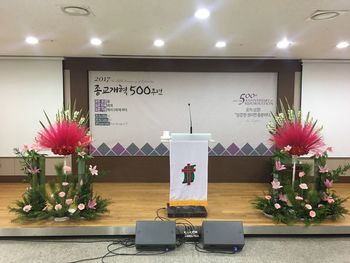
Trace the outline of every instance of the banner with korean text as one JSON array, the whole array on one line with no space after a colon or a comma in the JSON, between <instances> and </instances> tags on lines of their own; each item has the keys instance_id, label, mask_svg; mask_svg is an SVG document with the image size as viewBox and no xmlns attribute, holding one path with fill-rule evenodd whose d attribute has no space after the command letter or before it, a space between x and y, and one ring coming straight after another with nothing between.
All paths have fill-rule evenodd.
<instances>
[{"instance_id":1,"label":"banner with korean text","mask_svg":"<svg viewBox=\"0 0 350 263\"><path fill-rule=\"evenodd\" d=\"M269 136L266 125L271 119L270 113L276 111L277 86L277 73L210 73L188 72L141 72L119 71L89 71L89 93L90 127L94 140L91 150L92 156L169 156L169 146L160 142L161 131L180 132L189 132L189 120L188 103L191 104L193 127L193 133L211 133L215 143L211 143L208 148L209 156L248 156L271 155L271 145L268 140Z\"/></svg>"}]
</instances>

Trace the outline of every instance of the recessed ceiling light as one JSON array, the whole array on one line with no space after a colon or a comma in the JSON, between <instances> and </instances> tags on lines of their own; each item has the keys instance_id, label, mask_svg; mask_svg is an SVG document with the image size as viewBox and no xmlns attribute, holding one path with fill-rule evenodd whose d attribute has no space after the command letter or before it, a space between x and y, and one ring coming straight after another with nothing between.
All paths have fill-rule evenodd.
<instances>
[{"instance_id":1,"label":"recessed ceiling light","mask_svg":"<svg viewBox=\"0 0 350 263\"><path fill-rule=\"evenodd\" d=\"M39 40L35 37L31 36L29 36L25 39L26 43L33 45L38 44Z\"/></svg>"},{"instance_id":2,"label":"recessed ceiling light","mask_svg":"<svg viewBox=\"0 0 350 263\"><path fill-rule=\"evenodd\" d=\"M196 14L194 14L196 18L200 19L204 20L202 19L207 19L210 15L210 13L208 9L202 8L200 9L199 9L194 13Z\"/></svg>"},{"instance_id":3,"label":"recessed ceiling light","mask_svg":"<svg viewBox=\"0 0 350 263\"><path fill-rule=\"evenodd\" d=\"M339 49L342 49L348 47L349 46L349 42L343 41L341 42L340 42L335 46Z\"/></svg>"},{"instance_id":4,"label":"recessed ceiling light","mask_svg":"<svg viewBox=\"0 0 350 263\"><path fill-rule=\"evenodd\" d=\"M88 8L76 6L64 6L66 7L62 7L62 11L67 14L73 16L87 16L91 13Z\"/></svg>"},{"instance_id":5,"label":"recessed ceiling light","mask_svg":"<svg viewBox=\"0 0 350 263\"><path fill-rule=\"evenodd\" d=\"M217 41L215 45L217 48L221 48L226 47L226 42L222 41L218 41L218 43Z\"/></svg>"},{"instance_id":6,"label":"recessed ceiling light","mask_svg":"<svg viewBox=\"0 0 350 263\"><path fill-rule=\"evenodd\" d=\"M285 49L289 47L291 44L291 43L288 39L284 38L284 39L280 41L276 44L277 48L281 49Z\"/></svg>"},{"instance_id":7,"label":"recessed ceiling light","mask_svg":"<svg viewBox=\"0 0 350 263\"><path fill-rule=\"evenodd\" d=\"M154 41L153 44L155 46L159 47L164 46L164 41L160 39L158 39Z\"/></svg>"},{"instance_id":8,"label":"recessed ceiling light","mask_svg":"<svg viewBox=\"0 0 350 263\"><path fill-rule=\"evenodd\" d=\"M95 46L98 46L102 44L102 41L98 38L92 38L90 41L91 44Z\"/></svg>"}]
</instances>

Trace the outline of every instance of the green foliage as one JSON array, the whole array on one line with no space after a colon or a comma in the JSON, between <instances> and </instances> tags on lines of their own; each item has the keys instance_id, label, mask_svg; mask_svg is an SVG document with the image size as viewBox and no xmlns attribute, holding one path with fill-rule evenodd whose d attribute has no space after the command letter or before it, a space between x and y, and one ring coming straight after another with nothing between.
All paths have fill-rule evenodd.
<instances>
[{"instance_id":1,"label":"green foliage","mask_svg":"<svg viewBox=\"0 0 350 263\"><path fill-rule=\"evenodd\" d=\"M256 209L260 210L267 215L272 217L276 223L292 224L301 221L307 225L320 223L326 219L338 219L348 212L343 203L347 200L336 195L335 191L331 190L330 186L326 187L325 180L335 182L340 176L350 169L350 164L344 165L332 170L325 169L328 157L327 152L322 153L320 156L313 156L314 164L314 179L310 175L312 169L311 165L303 164L297 161L296 168L296 179L294 188L293 190L291 181L293 169L293 161L292 156L283 151L277 151L272 155L273 173L273 178L279 182L284 187L277 189L270 188L269 192L265 193L265 197L256 197L253 203ZM281 162L285 169L277 169L276 164L277 160ZM306 183L307 189L303 189L299 186ZM319 167L323 168L321 173ZM302 172L301 176L299 176L299 172ZM284 201L287 196L287 202Z\"/></svg>"}]
</instances>

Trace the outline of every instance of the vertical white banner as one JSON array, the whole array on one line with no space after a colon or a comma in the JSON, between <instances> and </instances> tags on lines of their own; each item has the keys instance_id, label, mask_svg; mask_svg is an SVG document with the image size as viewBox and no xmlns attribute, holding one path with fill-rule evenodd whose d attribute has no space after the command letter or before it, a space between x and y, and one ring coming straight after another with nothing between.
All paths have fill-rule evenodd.
<instances>
[{"instance_id":1,"label":"vertical white banner","mask_svg":"<svg viewBox=\"0 0 350 263\"><path fill-rule=\"evenodd\" d=\"M208 175L208 141L172 141L170 144L170 205L174 206L185 205L200 205L207 206Z\"/></svg>"}]
</instances>

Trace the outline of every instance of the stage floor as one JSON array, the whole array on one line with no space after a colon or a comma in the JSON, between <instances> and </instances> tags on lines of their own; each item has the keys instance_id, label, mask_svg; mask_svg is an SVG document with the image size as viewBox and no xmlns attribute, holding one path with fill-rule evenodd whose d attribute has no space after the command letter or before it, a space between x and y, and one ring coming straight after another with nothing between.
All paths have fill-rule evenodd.
<instances>
[{"instance_id":1,"label":"stage floor","mask_svg":"<svg viewBox=\"0 0 350 263\"><path fill-rule=\"evenodd\" d=\"M85 236L108 235L135 235L135 221L142 220L154 220L157 209L165 207L168 200L169 190L169 184L163 183L95 183L95 192L113 201L110 207L110 213L94 221L87 220L58 222L51 220L43 222L23 223L10 223L14 216L8 212L8 206L13 205L15 200L19 198L27 186L23 183L0 183L0 236ZM208 200L208 215L206 219L192 218L188 219L196 226L201 226L202 220L220 220L243 221L245 234L250 235L311 234L350 234L350 214L335 222L330 220L316 226L306 227L302 224L288 226L280 224L276 225L253 207L251 203L255 196L262 195L268 184L236 183L210 183L209 187ZM350 184L338 184L334 187L338 194L344 197L350 196ZM159 215L166 216L165 210L161 210ZM345 205L350 212L350 200Z\"/></svg>"}]
</instances>

